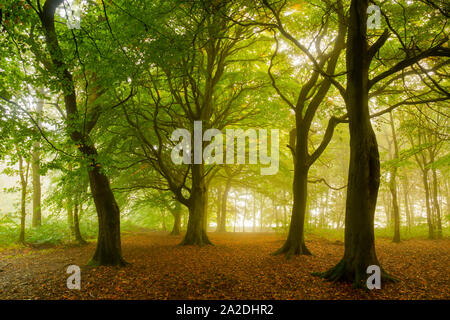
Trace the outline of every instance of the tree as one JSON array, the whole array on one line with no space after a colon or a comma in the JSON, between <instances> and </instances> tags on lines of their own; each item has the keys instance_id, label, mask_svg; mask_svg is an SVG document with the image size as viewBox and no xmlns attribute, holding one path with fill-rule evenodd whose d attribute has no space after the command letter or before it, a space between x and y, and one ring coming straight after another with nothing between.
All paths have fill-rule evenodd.
<instances>
[{"instance_id":1,"label":"tree","mask_svg":"<svg viewBox=\"0 0 450 320\"><path fill-rule=\"evenodd\" d=\"M374 226L374 216L380 181L380 164L377 140L370 121L371 116L369 112L369 90L378 82L430 56L450 56L450 51L443 46L447 39L428 49L418 53L413 50L407 53L406 57L385 71L380 73L369 79L369 70L372 60L390 36L387 28L382 35L369 47L367 35L367 15L368 1L362 1L352 0L350 5L346 56L347 81L346 88L332 80L338 88L345 101L348 114L350 134L350 163L348 181L345 223L345 249L343 259L334 267L326 272L318 275L330 280L344 280L352 282L356 286L363 286L367 277L366 270L369 265L379 265L382 272L382 279L393 280L381 267L375 251ZM409 50L405 46L404 50Z\"/></svg>"}]
</instances>

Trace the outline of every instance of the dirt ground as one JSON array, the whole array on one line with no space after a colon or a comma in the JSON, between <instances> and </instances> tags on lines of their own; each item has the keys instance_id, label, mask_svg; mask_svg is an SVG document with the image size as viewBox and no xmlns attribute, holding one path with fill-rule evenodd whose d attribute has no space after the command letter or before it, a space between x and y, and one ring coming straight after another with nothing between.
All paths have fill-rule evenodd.
<instances>
[{"instance_id":1,"label":"dirt ground","mask_svg":"<svg viewBox=\"0 0 450 320\"><path fill-rule=\"evenodd\" d=\"M340 243L311 236L305 241L314 256L298 256L287 261L283 256L269 255L283 244L283 237L273 234L210 234L210 239L216 245L202 247L178 246L182 236L169 236L165 233L144 232L122 236L123 257L132 264L124 268L106 267L93 268L86 266L95 249L95 242L79 247L65 247L5 249L0 251L0 299L292 299L450 299L450 239L438 240L406 240L397 245L386 239L378 239L376 243L377 253L383 268L392 275L400 279L398 283L382 283L382 289L370 291L352 288L350 284L328 282L310 274L315 271L324 271L333 266L341 259L345 247ZM69 276L66 272L68 266L73 264L81 266L81 290L69 290L65 284Z\"/></svg>"}]
</instances>

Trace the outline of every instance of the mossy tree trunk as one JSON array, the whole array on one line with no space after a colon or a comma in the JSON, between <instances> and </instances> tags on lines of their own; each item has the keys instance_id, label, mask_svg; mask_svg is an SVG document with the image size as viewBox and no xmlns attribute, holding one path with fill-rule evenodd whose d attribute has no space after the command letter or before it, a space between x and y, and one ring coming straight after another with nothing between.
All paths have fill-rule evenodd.
<instances>
[{"instance_id":1,"label":"mossy tree trunk","mask_svg":"<svg viewBox=\"0 0 450 320\"><path fill-rule=\"evenodd\" d=\"M187 229L185 236L180 245L204 245L211 244L204 228L205 200L206 187L204 177L204 164L192 164L192 186L191 195L189 201L189 217Z\"/></svg>"}]
</instances>

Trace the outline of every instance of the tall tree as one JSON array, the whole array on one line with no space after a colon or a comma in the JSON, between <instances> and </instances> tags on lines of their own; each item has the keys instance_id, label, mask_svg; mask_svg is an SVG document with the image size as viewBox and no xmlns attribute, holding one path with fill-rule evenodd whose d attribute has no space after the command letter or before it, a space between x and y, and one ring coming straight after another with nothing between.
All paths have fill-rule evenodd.
<instances>
[{"instance_id":1,"label":"tall tree","mask_svg":"<svg viewBox=\"0 0 450 320\"><path fill-rule=\"evenodd\" d=\"M369 79L369 68L375 56L388 39L390 34L388 28L370 47L367 38L368 0L352 0L349 12L348 30L346 56L346 88L332 80L339 89L345 101L348 115L350 134L350 163L348 181L345 223L345 249L343 259L334 267L326 272L318 275L330 280L344 280L353 282L355 286L364 286L367 275L366 271L368 266L373 265L381 266L382 279L389 280L393 279L384 271L379 262L375 250L374 227L374 217L380 181L380 164L377 140L370 121L371 115L369 111L369 91L375 84L388 77L411 66L425 58L432 56L450 56L450 50L442 46L448 39L442 40L437 44L426 50L419 52L408 50L405 58L401 60L385 71L380 73ZM387 18L386 22L391 26Z\"/></svg>"}]
</instances>

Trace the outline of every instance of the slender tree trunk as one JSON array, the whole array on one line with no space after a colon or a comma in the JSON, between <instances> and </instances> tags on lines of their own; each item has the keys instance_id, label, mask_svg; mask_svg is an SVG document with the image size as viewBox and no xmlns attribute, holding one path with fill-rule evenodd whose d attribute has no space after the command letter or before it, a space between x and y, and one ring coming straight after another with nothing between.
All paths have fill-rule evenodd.
<instances>
[{"instance_id":1,"label":"slender tree trunk","mask_svg":"<svg viewBox=\"0 0 450 320\"><path fill-rule=\"evenodd\" d=\"M238 213L237 206L237 195L234 200L234 217L233 230L234 234L236 232L237 218L237 211Z\"/></svg>"},{"instance_id":2,"label":"slender tree trunk","mask_svg":"<svg viewBox=\"0 0 450 320\"><path fill-rule=\"evenodd\" d=\"M222 204L221 210L219 223L217 227L217 232L226 232L226 225L227 205L229 191L231 187L231 181L233 180L229 179L231 178L227 179L226 184L224 191L222 195L221 206Z\"/></svg>"},{"instance_id":3,"label":"slender tree trunk","mask_svg":"<svg viewBox=\"0 0 450 320\"><path fill-rule=\"evenodd\" d=\"M246 197L244 201L244 211L242 225L242 232L245 232L245 223L247 212L247 197ZM247 196L247 190L245 194Z\"/></svg>"},{"instance_id":4,"label":"slender tree trunk","mask_svg":"<svg viewBox=\"0 0 450 320\"><path fill-rule=\"evenodd\" d=\"M432 167L432 171L433 191L433 205L435 213L436 218L437 234L437 238L440 239L443 237L442 233L442 229L441 214L440 207L438 199L438 185L436 169ZM434 158L432 158L431 161L434 162Z\"/></svg>"},{"instance_id":5,"label":"slender tree trunk","mask_svg":"<svg viewBox=\"0 0 450 320\"><path fill-rule=\"evenodd\" d=\"M79 222L80 217L82 208L82 205L80 204L78 196L77 196L75 201L74 208L73 217L73 221L75 237L75 241L80 244L85 244L87 243L83 238L81 234Z\"/></svg>"},{"instance_id":6,"label":"slender tree trunk","mask_svg":"<svg viewBox=\"0 0 450 320\"><path fill-rule=\"evenodd\" d=\"M26 186L22 185L21 196L21 226L20 230L19 241L20 243L24 243L25 241L25 231L26 211Z\"/></svg>"},{"instance_id":7,"label":"slender tree trunk","mask_svg":"<svg viewBox=\"0 0 450 320\"><path fill-rule=\"evenodd\" d=\"M424 186L425 194L425 203L427 220L428 230L429 231L428 236L429 239L435 239L434 225L433 224L432 217L432 213L430 201L430 194L428 176L429 169L425 168L422 171L422 177Z\"/></svg>"},{"instance_id":8,"label":"slender tree trunk","mask_svg":"<svg viewBox=\"0 0 450 320\"><path fill-rule=\"evenodd\" d=\"M126 264L122 257L120 237L120 211L110 186L109 180L104 173L100 171L100 164L96 162L97 150L89 141L88 133L82 132L77 129L72 120L78 119L78 111L76 90L72 75L64 59L64 54L59 44L55 27L55 13L58 6L62 4L63 0L47 0L43 6L42 13L38 16L41 20L45 35L45 39L47 46L47 50L51 58L53 68L49 68L49 72L53 72L58 78L62 90L64 95L64 101L68 122L69 134L73 142L77 144L78 148L85 158L92 159L91 164L88 170L90 185L97 213L99 229L97 247L94 255L89 264L94 265L116 265L121 266ZM55 74L54 70L58 70Z\"/></svg>"},{"instance_id":9,"label":"slender tree trunk","mask_svg":"<svg viewBox=\"0 0 450 320\"><path fill-rule=\"evenodd\" d=\"M69 196L67 199L67 219L69 234L69 238L71 242L75 237L74 218L73 209L73 205L71 197Z\"/></svg>"},{"instance_id":10,"label":"slender tree trunk","mask_svg":"<svg viewBox=\"0 0 450 320\"><path fill-rule=\"evenodd\" d=\"M410 205L409 202L408 183L407 176L405 175L404 179L402 179L403 194L405 211L407 222L408 230L410 230L412 225L412 220L411 211L409 205Z\"/></svg>"},{"instance_id":11,"label":"slender tree trunk","mask_svg":"<svg viewBox=\"0 0 450 320\"><path fill-rule=\"evenodd\" d=\"M181 233L181 210L182 208L180 203L179 202L175 202L175 207L171 212L174 218L174 222L172 230L170 234L171 235L180 235Z\"/></svg>"},{"instance_id":12,"label":"slender tree trunk","mask_svg":"<svg viewBox=\"0 0 450 320\"><path fill-rule=\"evenodd\" d=\"M351 282L357 287L363 287L367 278L366 268L371 265L380 266L383 279L391 278L383 271L376 255L374 233L374 219L378 192L380 181L380 164L377 141L370 120L368 101L368 73L370 61L368 54L368 48L366 32L367 26L367 14L368 0L352 0L349 12L349 24L346 55L347 75L346 106L349 118L350 140L350 159L345 220L345 246L344 257L335 267L320 275L332 281L342 280Z\"/></svg>"},{"instance_id":13,"label":"slender tree trunk","mask_svg":"<svg viewBox=\"0 0 450 320\"><path fill-rule=\"evenodd\" d=\"M260 232L263 232L263 226L264 228L263 221L263 215L264 201L264 197L261 193L260 204L260 208L261 206L260 213Z\"/></svg>"},{"instance_id":14,"label":"slender tree trunk","mask_svg":"<svg viewBox=\"0 0 450 320\"><path fill-rule=\"evenodd\" d=\"M221 219L221 213L222 205L221 201L222 197L222 185L220 185L217 189L217 207L216 228L216 232L218 232Z\"/></svg>"},{"instance_id":15,"label":"slender tree trunk","mask_svg":"<svg viewBox=\"0 0 450 320\"><path fill-rule=\"evenodd\" d=\"M33 143L32 152L32 172L33 194L33 206L32 227L36 227L41 225L41 192L40 169L40 143L37 141ZM37 104L36 111L38 120L43 110L44 100L40 99Z\"/></svg>"},{"instance_id":16,"label":"slender tree trunk","mask_svg":"<svg viewBox=\"0 0 450 320\"><path fill-rule=\"evenodd\" d=\"M208 225L209 225L208 221L208 217L209 209L208 211L209 193L209 188L208 183L205 183L205 187L204 204L204 209L203 228L207 233L208 229Z\"/></svg>"},{"instance_id":17,"label":"slender tree trunk","mask_svg":"<svg viewBox=\"0 0 450 320\"><path fill-rule=\"evenodd\" d=\"M29 167L30 164L29 161L26 161L26 170L24 167L24 159L20 153L18 146L16 146L16 149L19 160L19 172L21 187L21 225L20 229L19 240L18 238L19 243L25 243L25 234L26 214L26 201L28 181Z\"/></svg>"},{"instance_id":18,"label":"slender tree trunk","mask_svg":"<svg viewBox=\"0 0 450 320\"><path fill-rule=\"evenodd\" d=\"M192 164L192 188L189 209L189 216L186 234L180 245L204 245L211 244L204 228L204 220L205 198L206 188L204 178L204 168L203 164Z\"/></svg>"},{"instance_id":19,"label":"slender tree trunk","mask_svg":"<svg viewBox=\"0 0 450 320\"><path fill-rule=\"evenodd\" d=\"M398 203L397 184L397 168L394 163L390 172L391 174L390 176L389 187L392 198L392 202L394 223L394 232L393 243L400 243L400 212ZM395 130L395 126L393 116L391 111L390 114L390 124L392 133L394 148L394 153L392 159L399 159L399 154L397 138Z\"/></svg>"},{"instance_id":20,"label":"slender tree trunk","mask_svg":"<svg viewBox=\"0 0 450 320\"><path fill-rule=\"evenodd\" d=\"M257 212L256 203L256 191L254 195L253 193L253 222L252 231L255 232L256 232L256 210Z\"/></svg>"}]
</instances>

